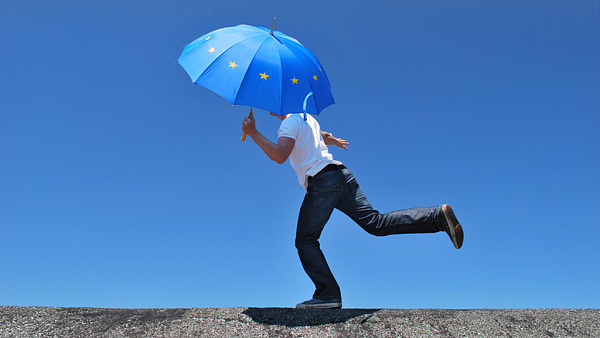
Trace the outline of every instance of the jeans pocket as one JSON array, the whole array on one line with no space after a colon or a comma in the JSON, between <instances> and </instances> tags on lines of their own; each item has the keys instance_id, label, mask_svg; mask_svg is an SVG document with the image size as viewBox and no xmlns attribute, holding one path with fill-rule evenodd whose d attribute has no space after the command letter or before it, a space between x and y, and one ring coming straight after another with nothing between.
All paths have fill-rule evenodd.
<instances>
[{"instance_id":1,"label":"jeans pocket","mask_svg":"<svg viewBox=\"0 0 600 338\"><path fill-rule=\"evenodd\" d=\"M323 173L312 178L306 190L311 193L332 192L340 190L340 186L342 182L343 177L340 172L333 171L329 172Z\"/></svg>"}]
</instances>

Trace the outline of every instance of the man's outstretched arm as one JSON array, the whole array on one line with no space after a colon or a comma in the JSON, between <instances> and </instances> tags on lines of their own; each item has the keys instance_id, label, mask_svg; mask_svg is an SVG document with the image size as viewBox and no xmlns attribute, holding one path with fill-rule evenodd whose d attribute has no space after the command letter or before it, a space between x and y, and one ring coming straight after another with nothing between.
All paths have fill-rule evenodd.
<instances>
[{"instance_id":1,"label":"man's outstretched arm","mask_svg":"<svg viewBox=\"0 0 600 338\"><path fill-rule=\"evenodd\" d=\"M340 138L336 138L330 133L323 131L321 131L322 136L325 144L328 145L335 145L339 147L341 147L347 150L349 149L345 146L349 144L349 142L345 140Z\"/></svg>"},{"instance_id":2,"label":"man's outstretched arm","mask_svg":"<svg viewBox=\"0 0 600 338\"><path fill-rule=\"evenodd\" d=\"M245 117L243 121L242 128L243 131L252 138L255 143L258 144L268 157L279 164L281 164L285 162L293 150L295 143L294 139L286 137L280 137L277 144L269 140L256 129L254 118Z\"/></svg>"}]
</instances>

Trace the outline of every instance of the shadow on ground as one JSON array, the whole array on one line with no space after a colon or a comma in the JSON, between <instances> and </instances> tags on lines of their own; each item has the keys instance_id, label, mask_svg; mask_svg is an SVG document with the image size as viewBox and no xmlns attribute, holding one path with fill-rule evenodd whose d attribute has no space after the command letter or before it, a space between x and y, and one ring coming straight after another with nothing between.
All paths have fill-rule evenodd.
<instances>
[{"instance_id":1,"label":"shadow on ground","mask_svg":"<svg viewBox=\"0 0 600 338\"><path fill-rule=\"evenodd\" d=\"M326 324L343 323L355 318L363 316L366 317L360 322L365 322L371 318L379 309L310 309L276 308L255 308L251 307L242 312L244 314L250 317L255 322L260 324L279 325L290 327L307 326L314 326Z\"/></svg>"}]
</instances>

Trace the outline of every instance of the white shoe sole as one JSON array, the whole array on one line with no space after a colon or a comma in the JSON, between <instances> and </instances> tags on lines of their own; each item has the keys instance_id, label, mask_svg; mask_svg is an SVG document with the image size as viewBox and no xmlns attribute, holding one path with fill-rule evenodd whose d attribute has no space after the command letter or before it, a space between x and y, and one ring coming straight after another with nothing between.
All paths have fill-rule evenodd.
<instances>
[{"instance_id":1,"label":"white shoe sole","mask_svg":"<svg viewBox=\"0 0 600 338\"><path fill-rule=\"evenodd\" d=\"M457 220L451 207L447 204L446 204L442 206L442 210L447 224L450 232L450 236L454 246L456 249L460 249L459 242L458 244L457 238L456 231L455 229L460 225Z\"/></svg>"},{"instance_id":2,"label":"white shoe sole","mask_svg":"<svg viewBox=\"0 0 600 338\"><path fill-rule=\"evenodd\" d=\"M308 304L310 305L302 304L297 304L296 307L298 309L338 309L342 307L342 303L324 303L320 304Z\"/></svg>"}]
</instances>

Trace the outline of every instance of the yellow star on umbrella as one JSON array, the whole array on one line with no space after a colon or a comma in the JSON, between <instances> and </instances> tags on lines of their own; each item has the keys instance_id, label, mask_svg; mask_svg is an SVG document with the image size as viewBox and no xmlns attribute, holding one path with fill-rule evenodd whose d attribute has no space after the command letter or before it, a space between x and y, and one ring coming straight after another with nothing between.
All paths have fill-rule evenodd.
<instances>
[{"instance_id":1,"label":"yellow star on umbrella","mask_svg":"<svg viewBox=\"0 0 600 338\"><path fill-rule=\"evenodd\" d=\"M313 78L316 82L317 80L317 75L314 75Z\"/></svg>"},{"instance_id":2,"label":"yellow star on umbrella","mask_svg":"<svg viewBox=\"0 0 600 338\"><path fill-rule=\"evenodd\" d=\"M298 84L298 82L299 80L294 77L294 78L290 80L294 83L292 84Z\"/></svg>"},{"instance_id":3,"label":"yellow star on umbrella","mask_svg":"<svg viewBox=\"0 0 600 338\"><path fill-rule=\"evenodd\" d=\"M207 41L212 38L209 36L204 40Z\"/></svg>"},{"instance_id":4,"label":"yellow star on umbrella","mask_svg":"<svg viewBox=\"0 0 600 338\"><path fill-rule=\"evenodd\" d=\"M266 79L270 76L266 74L266 72L264 73L260 73L261 79L263 79L268 80Z\"/></svg>"},{"instance_id":5,"label":"yellow star on umbrella","mask_svg":"<svg viewBox=\"0 0 600 338\"><path fill-rule=\"evenodd\" d=\"M235 62L229 62L229 67L231 67L233 69L238 66Z\"/></svg>"},{"instance_id":6,"label":"yellow star on umbrella","mask_svg":"<svg viewBox=\"0 0 600 338\"><path fill-rule=\"evenodd\" d=\"M208 50L209 52L210 53L216 52L215 51L214 47L212 47Z\"/></svg>"}]
</instances>

